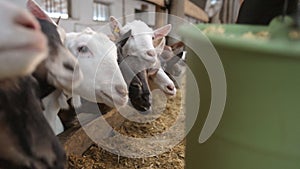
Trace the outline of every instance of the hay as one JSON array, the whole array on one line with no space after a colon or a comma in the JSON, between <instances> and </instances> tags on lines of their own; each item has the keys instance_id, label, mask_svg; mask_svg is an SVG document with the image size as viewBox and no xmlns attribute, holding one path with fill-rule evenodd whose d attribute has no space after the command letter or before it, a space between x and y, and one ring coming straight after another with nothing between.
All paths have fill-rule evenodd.
<instances>
[{"instance_id":1,"label":"hay","mask_svg":"<svg viewBox=\"0 0 300 169\"><path fill-rule=\"evenodd\" d=\"M270 33L267 31L252 32L250 31L246 32L240 36L230 33L226 33L226 32L225 28L220 25L221 26L217 26L213 25L214 26L209 26L204 29L203 32L204 34L211 35L221 35L225 37L225 36L229 38L238 38L240 37L244 39L259 40L269 40L270 38ZM297 36L298 35L294 32L292 32L291 35L293 37Z\"/></svg>"},{"instance_id":2,"label":"hay","mask_svg":"<svg viewBox=\"0 0 300 169\"><path fill-rule=\"evenodd\" d=\"M225 33L225 29L221 26L209 26L203 30L203 33L206 34L222 35Z\"/></svg>"},{"instance_id":3,"label":"hay","mask_svg":"<svg viewBox=\"0 0 300 169\"><path fill-rule=\"evenodd\" d=\"M298 30L293 30L291 31L290 31L288 35L290 39L295 40L299 40L300 38L300 31Z\"/></svg>"},{"instance_id":4,"label":"hay","mask_svg":"<svg viewBox=\"0 0 300 169\"><path fill-rule=\"evenodd\" d=\"M247 32L242 35L242 38L250 39L257 40L255 39L262 40L268 40L270 37L270 35L268 31L262 31L255 33L251 32Z\"/></svg>"},{"instance_id":5,"label":"hay","mask_svg":"<svg viewBox=\"0 0 300 169\"><path fill-rule=\"evenodd\" d=\"M107 151L96 145L91 146L84 154L83 156L78 156L70 155L68 158L68 169L82 169L80 168L88 169L130 169L136 168L151 169L184 169L185 145L185 140L180 141L175 147L169 146L168 139L164 140L159 139L155 141L155 136L170 131L163 137L169 138L180 139L184 133L184 125L185 115L182 110L184 106L182 101L183 95L179 89L175 98L168 98L166 104L161 100L165 99L158 94L153 96L153 115L149 117L149 122L143 123L135 122L128 120L125 121L123 125L115 129L119 133L134 138L143 138L150 137L154 138L152 144L143 145L143 142L139 142L129 148L130 143L119 140L112 137L105 140L105 144L110 151ZM148 155L155 151L165 150L167 147L167 151L156 156L141 158L129 158L116 155L110 152L121 149L130 151L128 152L144 153ZM156 146L158 141L160 146ZM110 140L114 138L114 142Z\"/></svg>"}]
</instances>

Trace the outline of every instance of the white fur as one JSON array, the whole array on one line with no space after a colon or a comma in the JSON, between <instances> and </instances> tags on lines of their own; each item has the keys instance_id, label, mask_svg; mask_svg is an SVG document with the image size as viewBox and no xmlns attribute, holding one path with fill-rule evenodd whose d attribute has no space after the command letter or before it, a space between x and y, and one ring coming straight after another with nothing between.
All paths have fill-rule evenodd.
<instances>
[{"instance_id":1,"label":"white fur","mask_svg":"<svg viewBox=\"0 0 300 169\"><path fill-rule=\"evenodd\" d=\"M64 130L63 126L57 114L61 108L59 102L59 97L61 96L61 92L60 90L56 90L42 100L42 102L44 106L45 109L43 113L49 124L53 130L56 135L60 133Z\"/></svg>"},{"instance_id":2,"label":"white fur","mask_svg":"<svg viewBox=\"0 0 300 169\"><path fill-rule=\"evenodd\" d=\"M123 36L124 34L130 30L132 31L132 36L131 36L123 47L123 52L124 56L133 55L133 56L137 56L137 63L143 65L143 68L151 68L156 61L157 57L157 54L155 49L153 45L152 38L161 38L166 36L171 30L171 25L166 25L158 29L154 30L151 28L146 24L144 22L135 20L135 21L128 23L123 27L122 26L117 20L116 18L112 17L110 17L110 24L112 33L116 36L116 39ZM152 56L147 53L149 52L155 54Z\"/></svg>"},{"instance_id":3,"label":"white fur","mask_svg":"<svg viewBox=\"0 0 300 169\"><path fill-rule=\"evenodd\" d=\"M127 103L128 97L127 95L123 95L123 96L118 93L117 88L122 88L126 94L127 92L127 86L124 80L118 65L117 60L117 56L116 47L112 41L110 41L108 37L102 33L97 33L93 31L89 28L80 33L71 33L67 34L65 45L69 48L72 53L77 56L79 63L80 68L81 68L84 75L85 80L78 87L74 88L73 93L77 94L89 101L95 102L104 103L110 106L114 106L114 102L119 105L123 105ZM81 53L77 51L79 46L88 46L90 52L86 53ZM110 95L113 99L112 101L104 95Z\"/></svg>"},{"instance_id":4,"label":"white fur","mask_svg":"<svg viewBox=\"0 0 300 169\"><path fill-rule=\"evenodd\" d=\"M186 61L186 51L183 51L183 55L182 56L173 66L171 70L167 70L169 71L168 73L173 76L178 78L181 79L185 72L186 68L185 59ZM162 55L160 55L159 59L163 68L165 68L166 64L174 57L176 57L173 51L163 51Z\"/></svg>"},{"instance_id":5,"label":"white fur","mask_svg":"<svg viewBox=\"0 0 300 169\"><path fill-rule=\"evenodd\" d=\"M149 84L151 89L159 88L161 90L166 94L171 96L175 96L176 94L176 88L173 82L169 77L164 71L162 68L160 68L155 75L151 75L149 78Z\"/></svg>"},{"instance_id":6,"label":"white fur","mask_svg":"<svg viewBox=\"0 0 300 169\"><path fill-rule=\"evenodd\" d=\"M158 69L158 71L157 72L153 74L149 74L148 80L150 88L153 90L153 89L158 88L164 92L166 94L170 96L175 96L176 94L176 90L175 86L173 82L169 77L164 71L161 66L161 64L159 60L156 61L156 62ZM156 51L160 57L160 55L161 55L165 46L166 41L164 37L160 40L160 41L158 45L156 47Z\"/></svg>"},{"instance_id":7,"label":"white fur","mask_svg":"<svg viewBox=\"0 0 300 169\"><path fill-rule=\"evenodd\" d=\"M117 55L116 48L113 42L109 40L107 36L101 33L97 33L89 28L88 28L81 32L73 32L66 35L65 45L77 58L79 62L79 66L83 72L84 78L83 82L77 87L73 88L72 94L73 104L75 107L80 105L80 99L78 96L84 97L83 98L92 102L104 103L112 107L117 106L122 106L126 104L128 100L127 90L127 86L124 80L118 65L117 60ZM58 122L51 116L56 116L60 108L53 107L49 108L45 110L45 114L52 114L47 119L52 126L54 130L58 127L53 125L60 122ZM61 95L56 97L50 96L52 100L51 102L56 102L52 99L60 100L59 102L63 107L66 103L66 99L69 99L63 94L59 94ZM88 48L87 52L80 52L79 48L84 46ZM121 89L124 93L123 94L117 91ZM57 133L61 131L61 130L55 132ZM49 99L47 103L50 103ZM111 98L106 97L110 96Z\"/></svg>"}]
</instances>

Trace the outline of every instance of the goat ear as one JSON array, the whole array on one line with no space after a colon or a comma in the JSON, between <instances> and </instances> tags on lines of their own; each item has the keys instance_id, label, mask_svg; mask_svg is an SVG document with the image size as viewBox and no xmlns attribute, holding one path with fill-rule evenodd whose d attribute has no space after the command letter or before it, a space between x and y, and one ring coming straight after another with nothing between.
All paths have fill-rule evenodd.
<instances>
[{"instance_id":1,"label":"goat ear","mask_svg":"<svg viewBox=\"0 0 300 169\"><path fill-rule=\"evenodd\" d=\"M162 53L160 56L162 58L167 61L171 59L173 56L173 52L170 46L165 45Z\"/></svg>"},{"instance_id":2,"label":"goat ear","mask_svg":"<svg viewBox=\"0 0 300 169\"><path fill-rule=\"evenodd\" d=\"M60 15L59 18L55 21L57 22L55 22L58 26L61 18L61 17Z\"/></svg>"},{"instance_id":3,"label":"goat ear","mask_svg":"<svg viewBox=\"0 0 300 169\"><path fill-rule=\"evenodd\" d=\"M69 48L71 44L71 41L72 43L77 36L79 34L74 32L68 32L70 33L66 33L66 37L64 43L63 43L65 47Z\"/></svg>"},{"instance_id":4,"label":"goat ear","mask_svg":"<svg viewBox=\"0 0 300 169\"><path fill-rule=\"evenodd\" d=\"M162 27L155 30L154 31L154 38L156 39L161 38L167 36L169 32L170 32L172 28L171 24L167 24L169 25L166 25Z\"/></svg>"},{"instance_id":5,"label":"goat ear","mask_svg":"<svg viewBox=\"0 0 300 169\"><path fill-rule=\"evenodd\" d=\"M180 41L180 42L175 43L171 45L172 50L174 51L174 50L182 48L183 50L184 46L184 43Z\"/></svg>"},{"instance_id":6,"label":"goat ear","mask_svg":"<svg viewBox=\"0 0 300 169\"><path fill-rule=\"evenodd\" d=\"M112 33L117 37L121 36L120 35L120 31L122 27L122 26L117 20L115 17L111 16L110 19L110 25Z\"/></svg>"},{"instance_id":7,"label":"goat ear","mask_svg":"<svg viewBox=\"0 0 300 169\"><path fill-rule=\"evenodd\" d=\"M165 51L172 52L172 48L169 46L165 45L164 48Z\"/></svg>"},{"instance_id":8,"label":"goat ear","mask_svg":"<svg viewBox=\"0 0 300 169\"><path fill-rule=\"evenodd\" d=\"M129 30L129 31L125 33L117 43L119 43L117 44L121 46L119 47L123 47L124 46L131 35L131 30Z\"/></svg>"},{"instance_id":9,"label":"goat ear","mask_svg":"<svg viewBox=\"0 0 300 169\"><path fill-rule=\"evenodd\" d=\"M175 52L173 53L177 55L178 54L184 51L184 46L185 46L183 42L178 42L176 43L171 45L172 51Z\"/></svg>"},{"instance_id":10,"label":"goat ear","mask_svg":"<svg viewBox=\"0 0 300 169\"><path fill-rule=\"evenodd\" d=\"M155 49L158 45L159 47L160 42L161 44L162 38L158 38L153 40L153 45Z\"/></svg>"},{"instance_id":11,"label":"goat ear","mask_svg":"<svg viewBox=\"0 0 300 169\"><path fill-rule=\"evenodd\" d=\"M163 37L158 45L159 46L155 46L157 47L155 48L158 55L161 55L164 49L165 45L166 42L165 37Z\"/></svg>"},{"instance_id":12,"label":"goat ear","mask_svg":"<svg viewBox=\"0 0 300 169\"><path fill-rule=\"evenodd\" d=\"M75 32L68 32L70 33L66 33L66 38L69 39L73 39L79 34Z\"/></svg>"},{"instance_id":13,"label":"goat ear","mask_svg":"<svg viewBox=\"0 0 300 169\"><path fill-rule=\"evenodd\" d=\"M47 20L50 22L54 23L56 26L56 24L46 13L34 0L28 0L27 3L27 9L36 17L40 19Z\"/></svg>"},{"instance_id":14,"label":"goat ear","mask_svg":"<svg viewBox=\"0 0 300 169\"><path fill-rule=\"evenodd\" d=\"M66 38L66 33L64 29L62 27L58 26L57 25L57 30L59 34L60 38L62 42L63 44Z\"/></svg>"},{"instance_id":15,"label":"goat ear","mask_svg":"<svg viewBox=\"0 0 300 169\"><path fill-rule=\"evenodd\" d=\"M88 33L94 33L95 32L92 28L88 27L86 27L83 31L83 32Z\"/></svg>"}]
</instances>

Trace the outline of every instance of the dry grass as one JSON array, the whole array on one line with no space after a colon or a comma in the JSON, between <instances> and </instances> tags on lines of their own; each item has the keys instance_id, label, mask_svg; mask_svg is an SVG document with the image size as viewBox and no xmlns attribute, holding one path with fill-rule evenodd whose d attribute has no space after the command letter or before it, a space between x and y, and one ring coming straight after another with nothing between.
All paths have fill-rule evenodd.
<instances>
[{"instance_id":1,"label":"dry grass","mask_svg":"<svg viewBox=\"0 0 300 169\"><path fill-rule=\"evenodd\" d=\"M143 154L148 155L156 151L161 151L168 150L156 156L141 158L131 158L119 156L109 152L96 145L91 146L84 154L83 156L69 156L68 167L70 169L132 169L136 168L151 169L184 169L184 162L185 140L181 141L176 146L172 146L169 142L159 138L153 141L161 142L159 145L154 143L145 145L139 142L132 144L123 140L119 140L112 137L107 139L107 147L111 152L121 149L126 152L131 153ZM180 139L184 133L184 124L185 116L182 110L184 106L182 102L182 93L179 89L175 98L168 98L166 104L162 101L163 97L156 95L153 96L153 112L163 112L160 114L156 114L149 118L155 119L155 120L144 123L133 122L127 119L122 126L115 129L118 133L134 138L144 138L149 137L154 138L158 135L168 132L164 137L169 138Z\"/></svg>"}]
</instances>

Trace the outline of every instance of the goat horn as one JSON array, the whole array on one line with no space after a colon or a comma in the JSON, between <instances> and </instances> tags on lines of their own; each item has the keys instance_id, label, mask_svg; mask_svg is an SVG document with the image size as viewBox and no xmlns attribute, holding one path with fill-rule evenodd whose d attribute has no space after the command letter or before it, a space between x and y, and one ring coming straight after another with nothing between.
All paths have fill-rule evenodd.
<instances>
[{"instance_id":1,"label":"goat horn","mask_svg":"<svg viewBox=\"0 0 300 169\"><path fill-rule=\"evenodd\" d=\"M56 22L57 26L59 24L61 17L60 15Z\"/></svg>"}]
</instances>

